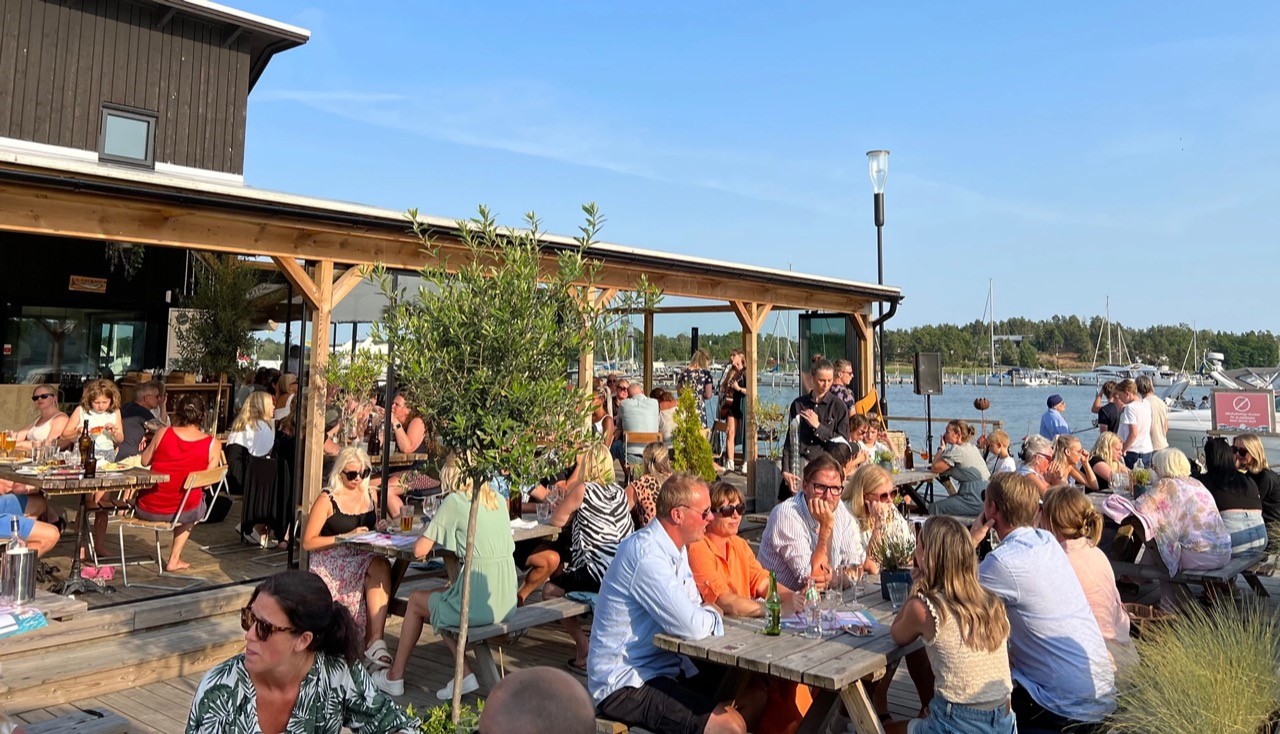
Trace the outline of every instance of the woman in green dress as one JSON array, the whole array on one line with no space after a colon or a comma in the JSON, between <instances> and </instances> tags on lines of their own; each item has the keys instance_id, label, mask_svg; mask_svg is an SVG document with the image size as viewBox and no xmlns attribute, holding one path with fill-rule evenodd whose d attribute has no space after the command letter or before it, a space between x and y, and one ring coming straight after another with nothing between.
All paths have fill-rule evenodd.
<instances>
[{"instance_id":1,"label":"woman in green dress","mask_svg":"<svg viewBox=\"0 0 1280 734\"><path fill-rule=\"evenodd\" d=\"M214 667L205 675L194 697L185 734L337 734L341 731L403 733L419 731L419 723L376 689L358 661L360 653L360 638L351 615L343 605L334 602L323 580L305 571L287 571L265 579L255 590L241 613L241 624L245 631L245 651Z\"/></svg>"},{"instance_id":2,"label":"woman in green dress","mask_svg":"<svg viewBox=\"0 0 1280 734\"><path fill-rule=\"evenodd\" d=\"M502 621L516 606L517 577L514 561L514 544L506 504L487 482L478 490L480 504L473 547L471 595L468 624L478 626ZM413 649L420 637L424 623L430 622L435 630L457 627L461 621L462 583L456 582L447 588L414 591L409 598L394 661L389 670L376 671L371 675L376 685L389 695L400 696L404 691L404 673ZM423 558L437 545L462 559L465 554L468 521L471 508L471 484L462 479L451 455L441 471L441 488L445 495L438 511L414 546L414 557ZM471 693L479 687L475 676L467 669L463 682L463 693ZM436 694L442 701L453 697L453 680ZM452 639L443 638L451 652L455 649Z\"/></svg>"}]
</instances>

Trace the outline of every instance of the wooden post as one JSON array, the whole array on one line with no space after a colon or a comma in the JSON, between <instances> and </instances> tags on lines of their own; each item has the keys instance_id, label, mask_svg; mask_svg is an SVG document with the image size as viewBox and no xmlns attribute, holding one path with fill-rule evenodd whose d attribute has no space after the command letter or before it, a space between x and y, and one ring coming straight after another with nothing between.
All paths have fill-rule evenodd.
<instances>
[{"instance_id":1,"label":"wooden post","mask_svg":"<svg viewBox=\"0 0 1280 734\"><path fill-rule=\"evenodd\" d=\"M644 311L643 330L644 391L647 396L653 389L654 385L653 365L654 361L653 335L654 323L654 313L650 310Z\"/></svg>"},{"instance_id":2,"label":"wooden post","mask_svg":"<svg viewBox=\"0 0 1280 734\"><path fill-rule=\"evenodd\" d=\"M758 426L756 413L759 395L758 388L758 336L772 307L770 304L764 303L733 301L732 305L743 329L744 366L746 373L747 403L744 415L745 424L744 457L747 466L746 479L746 495L755 497L755 461L758 456ZM729 440L735 440L732 435Z\"/></svg>"},{"instance_id":3,"label":"wooden post","mask_svg":"<svg viewBox=\"0 0 1280 734\"><path fill-rule=\"evenodd\" d=\"M868 394L875 386L876 365L874 349L874 334L869 322L867 313L855 313L850 315L850 320L856 330L858 339L858 359L857 382L855 389L855 397L860 399ZM883 401L885 396L880 395L879 400Z\"/></svg>"},{"instance_id":4,"label":"wooden post","mask_svg":"<svg viewBox=\"0 0 1280 734\"><path fill-rule=\"evenodd\" d=\"M584 349L579 355L579 387L590 392L594 375L594 342ZM596 309L603 309L619 291L615 288L593 289L578 289L579 297L585 301L589 301Z\"/></svg>"},{"instance_id":5,"label":"wooden post","mask_svg":"<svg viewBox=\"0 0 1280 734\"><path fill-rule=\"evenodd\" d=\"M307 513L324 485L323 468L323 450L327 389L322 370L314 368L310 372L310 378L307 400L306 440L309 450L305 454L302 512ZM324 365L328 360L330 349L330 326L333 304L333 262L329 260L319 260L313 270L315 291L317 296L312 315L312 366Z\"/></svg>"}]
</instances>

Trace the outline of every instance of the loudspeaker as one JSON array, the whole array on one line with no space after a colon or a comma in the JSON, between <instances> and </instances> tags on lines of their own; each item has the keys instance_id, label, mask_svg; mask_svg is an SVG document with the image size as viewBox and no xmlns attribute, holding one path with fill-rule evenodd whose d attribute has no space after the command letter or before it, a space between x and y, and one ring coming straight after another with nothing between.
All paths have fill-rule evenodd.
<instances>
[{"instance_id":1,"label":"loudspeaker","mask_svg":"<svg viewBox=\"0 0 1280 734\"><path fill-rule=\"evenodd\" d=\"M698 351L700 343L699 336L699 327L691 327L691 335L690 358Z\"/></svg>"},{"instance_id":2,"label":"loudspeaker","mask_svg":"<svg viewBox=\"0 0 1280 734\"><path fill-rule=\"evenodd\" d=\"M942 394L943 389L941 357L940 353L915 353L914 358L914 393L918 395L931 395Z\"/></svg>"}]
</instances>

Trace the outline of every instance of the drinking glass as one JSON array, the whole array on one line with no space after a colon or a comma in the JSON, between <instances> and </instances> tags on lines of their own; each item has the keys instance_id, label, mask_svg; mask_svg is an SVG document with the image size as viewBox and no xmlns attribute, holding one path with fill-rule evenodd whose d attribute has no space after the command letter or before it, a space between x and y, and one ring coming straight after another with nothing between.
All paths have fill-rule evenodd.
<instances>
[{"instance_id":1,"label":"drinking glass","mask_svg":"<svg viewBox=\"0 0 1280 734\"><path fill-rule=\"evenodd\" d=\"M839 588L831 587L821 593L820 600L823 622L823 628L829 631L837 629L836 618L837 610L842 606L842 593Z\"/></svg>"},{"instance_id":2,"label":"drinking glass","mask_svg":"<svg viewBox=\"0 0 1280 734\"><path fill-rule=\"evenodd\" d=\"M428 522L438 511L440 503L440 495L435 495L424 498L422 502L423 508L424 522Z\"/></svg>"},{"instance_id":3,"label":"drinking glass","mask_svg":"<svg viewBox=\"0 0 1280 734\"><path fill-rule=\"evenodd\" d=\"M3 454L3 458L8 458L13 444L10 443L10 433L7 431L0 431L0 454Z\"/></svg>"},{"instance_id":4,"label":"drinking glass","mask_svg":"<svg viewBox=\"0 0 1280 734\"><path fill-rule=\"evenodd\" d=\"M898 581L892 581L888 583L888 591L891 603L894 610L900 609L906 600L909 587L908 582Z\"/></svg>"},{"instance_id":5,"label":"drinking glass","mask_svg":"<svg viewBox=\"0 0 1280 734\"><path fill-rule=\"evenodd\" d=\"M540 524L547 524L551 518L552 510L552 506L546 502L541 502L536 504L537 519Z\"/></svg>"},{"instance_id":6,"label":"drinking glass","mask_svg":"<svg viewBox=\"0 0 1280 734\"><path fill-rule=\"evenodd\" d=\"M849 574L853 581L854 596L852 600L854 609L860 608L860 604L858 600L862 594L864 589L864 568L862 564L851 564L849 567Z\"/></svg>"},{"instance_id":7,"label":"drinking glass","mask_svg":"<svg viewBox=\"0 0 1280 734\"><path fill-rule=\"evenodd\" d=\"M806 627L803 636L810 639L817 639L822 637L822 609L820 601L810 600L806 600L803 618L805 621Z\"/></svg>"},{"instance_id":8,"label":"drinking glass","mask_svg":"<svg viewBox=\"0 0 1280 734\"><path fill-rule=\"evenodd\" d=\"M415 512L412 504L407 503L402 506L400 513L400 530L403 532L411 532L413 529L413 525Z\"/></svg>"}]
</instances>

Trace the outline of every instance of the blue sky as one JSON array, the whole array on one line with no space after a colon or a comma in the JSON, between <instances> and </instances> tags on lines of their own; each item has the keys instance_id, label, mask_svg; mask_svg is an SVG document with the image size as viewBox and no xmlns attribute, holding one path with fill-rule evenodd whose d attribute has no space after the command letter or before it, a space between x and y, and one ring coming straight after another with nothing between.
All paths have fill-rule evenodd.
<instances>
[{"instance_id":1,"label":"blue sky","mask_svg":"<svg viewBox=\"0 0 1280 734\"><path fill-rule=\"evenodd\" d=\"M895 3L305 2L226 0L236 7L310 29L313 40L274 59L250 97L246 179L249 185L453 217L468 217L483 202L510 225L534 209L551 232L574 232L582 202L597 201L608 220L602 237L610 242L875 282L875 237L865 150L891 149L885 234L886 279L908 297L891 326L980 319L990 277L995 280L997 316L1100 315L1109 294L1112 318L1130 324L1195 322L1200 328L1271 331L1280 147L1280 76L1276 61L1280 6L1269 3ZM659 331L736 329L732 317L702 317L696 322L672 316L658 320Z\"/></svg>"}]
</instances>

